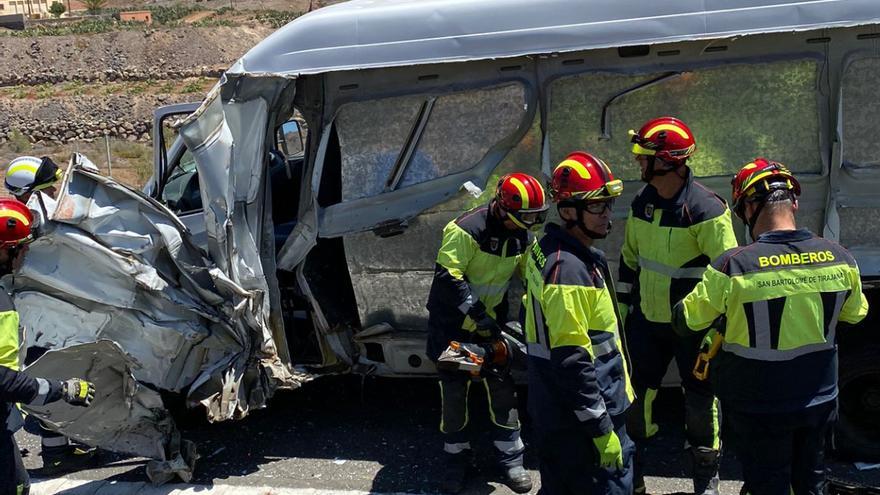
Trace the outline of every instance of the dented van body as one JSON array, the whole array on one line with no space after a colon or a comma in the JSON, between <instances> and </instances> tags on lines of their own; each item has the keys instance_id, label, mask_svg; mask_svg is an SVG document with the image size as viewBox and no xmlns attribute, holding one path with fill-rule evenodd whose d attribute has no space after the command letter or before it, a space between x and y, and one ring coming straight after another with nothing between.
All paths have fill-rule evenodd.
<instances>
[{"instance_id":1,"label":"dented van body","mask_svg":"<svg viewBox=\"0 0 880 495\"><path fill-rule=\"evenodd\" d=\"M183 394L191 406L204 405L211 420L235 419L264 404L276 389L293 387L323 373L351 372L389 376L423 376L435 373L424 352L427 295L443 225L463 210L489 200L486 186L513 169L547 178L552 166L573 149L586 149L604 158L625 182L623 205L639 190L638 167L629 154L627 131L654 116L671 113L687 121L698 137L698 151L690 165L702 182L727 198L731 174L758 153L788 164L803 184L799 220L807 228L843 243L857 258L871 299L880 273L880 230L872 227L880 210L880 156L872 123L880 107L880 11L873 0L691 0L655 3L569 0L522 1L356 0L308 13L275 32L237 61L196 109L181 106L156 115L156 171L145 196L81 169L71 170L49 224L57 226L34 246L70 250L64 259L91 258L75 269L30 256L14 286L27 327L54 325L51 343L45 336L27 341L54 348L108 340L121 349L136 384ZM846 438L868 438L854 450L878 456L878 367L870 362L840 399ZM842 337L844 381L849 346L856 354L879 347L854 328ZM113 448L113 437L96 424L78 431L79 438ZM162 117L180 115L178 142L164 143ZM619 224L601 246L616 263L624 229ZM290 151L293 121L308 131L300 150ZM29 298L42 306L51 297L49 313L26 310ZM156 437L170 444L168 429L155 428ZM616 221L625 222L625 208L617 208ZM76 330L63 325L76 315Z\"/></svg>"}]
</instances>

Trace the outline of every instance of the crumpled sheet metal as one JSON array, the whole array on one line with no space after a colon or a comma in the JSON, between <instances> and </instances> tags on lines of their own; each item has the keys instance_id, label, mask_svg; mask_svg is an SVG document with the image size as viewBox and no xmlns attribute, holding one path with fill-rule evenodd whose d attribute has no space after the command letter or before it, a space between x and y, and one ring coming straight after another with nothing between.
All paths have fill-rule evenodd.
<instances>
[{"instance_id":1,"label":"crumpled sheet metal","mask_svg":"<svg viewBox=\"0 0 880 495\"><path fill-rule=\"evenodd\" d=\"M276 357L253 351L274 348L274 343L260 341L272 335L259 327L264 321L255 316L263 303L262 294L242 288L234 282L189 240L188 231L168 209L151 199L108 178L74 167L67 172L56 204L52 205L39 237L30 246L23 265L14 276L12 287L28 344L55 349L107 339L114 342L126 356L134 379L158 389L179 392L188 389L188 405L204 404L210 421L244 417L251 408L262 408L275 389L298 387L308 376L293 371ZM108 442L105 447L163 460L156 449L139 442L132 448ZM119 426L100 422L81 425L103 439L114 430L123 431ZM144 416L131 416L129 428L147 428L152 419ZM152 429L164 432L166 445L174 438L155 424ZM79 427L64 421L62 430Z\"/></svg>"},{"instance_id":2,"label":"crumpled sheet metal","mask_svg":"<svg viewBox=\"0 0 880 495\"><path fill-rule=\"evenodd\" d=\"M96 387L95 399L90 407L74 407L61 400L44 406L23 406L26 410L54 428L63 430L65 434L78 441L119 452L165 460L164 439L175 432L174 423L165 410L159 393L138 383L133 374L138 365L116 344L107 339L48 352L28 367L26 371L30 376L64 380L73 377L83 378L94 383Z\"/></svg>"}]
</instances>

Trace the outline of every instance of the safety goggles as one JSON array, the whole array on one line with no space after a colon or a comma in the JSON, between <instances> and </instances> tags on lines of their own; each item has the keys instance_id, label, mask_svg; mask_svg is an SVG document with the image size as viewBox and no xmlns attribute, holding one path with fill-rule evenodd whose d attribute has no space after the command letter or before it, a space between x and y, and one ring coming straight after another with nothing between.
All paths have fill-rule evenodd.
<instances>
[{"instance_id":1,"label":"safety goggles","mask_svg":"<svg viewBox=\"0 0 880 495\"><path fill-rule=\"evenodd\" d=\"M638 155L647 155L652 156L656 154L656 149L650 149L656 147L656 144L642 137L636 132L633 130L628 131L631 138L631 142L633 145L631 149L631 153Z\"/></svg>"},{"instance_id":2,"label":"safety goggles","mask_svg":"<svg viewBox=\"0 0 880 495\"><path fill-rule=\"evenodd\" d=\"M548 212L547 207L539 210L525 210L517 211L505 210L508 217L521 228L529 229L533 229L543 224L546 220Z\"/></svg>"}]
</instances>

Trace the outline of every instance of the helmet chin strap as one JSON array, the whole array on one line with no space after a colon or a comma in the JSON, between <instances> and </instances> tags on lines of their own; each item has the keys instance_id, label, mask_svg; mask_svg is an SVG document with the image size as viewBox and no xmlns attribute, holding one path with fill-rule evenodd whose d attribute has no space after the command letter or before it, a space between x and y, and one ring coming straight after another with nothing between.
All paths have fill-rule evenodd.
<instances>
[{"instance_id":1,"label":"helmet chin strap","mask_svg":"<svg viewBox=\"0 0 880 495\"><path fill-rule=\"evenodd\" d=\"M659 159L655 156L652 155L647 157L648 159L648 163L645 171L642 175L642 181L647 183L651 181L653 177L666 175L671 172L677 172L685 163L681 163L674 165ZM666 168L657 169L656 165L658 162L666 166Z\"/></svg>"},{"instance_id":2,"label":"helmet chin strap","mask_svg":"<svg viewBox=\"0 0 880 495\"><path fill-rule=\"evenodd\" d=\"M7 275L13 273L13 264L16 257L17 257L19 248L16 246L11 246L13 247L1 248L7 250L7 260L0 264L0 276Z\"/></svg>"}]
</instances>

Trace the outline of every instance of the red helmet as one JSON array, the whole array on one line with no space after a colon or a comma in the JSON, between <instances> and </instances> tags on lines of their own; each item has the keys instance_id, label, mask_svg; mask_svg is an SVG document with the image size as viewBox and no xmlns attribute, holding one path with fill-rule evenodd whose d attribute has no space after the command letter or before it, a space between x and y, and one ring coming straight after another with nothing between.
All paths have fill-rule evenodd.
<instances>
[{"instance_id":1,"label":"red helmet","mask_svg":"<svg viewBox=\"0 0 880 495\"><path fill-rule=\"evenodd\" d=\"M674 165L680 165L695 152L696 147L693 134L687 125L679 119L667 116L653 119L644 124L637 133L631 130L629 132L633 144L632 153L639 155L655 156L664 162Z\"/></svg>"},{"instance_id":2,"label":"red helmet","mask_svg":"<svg viewBox=\"0 0 880 495\"><path fill-rule=\"evenodd\" d=\"M529 175L521 173L511 173L500 178L496 186L495 199L506 215L510 219L519 227L528 229L537 226L545 221L549 206L547 203L544 191L539 181L535 178Z\"/></svg>"},{"instance_id":3,"label":"red helmet","mask_svg":"<svg viewBox=\"0 0 880 495\"><path fill-rule=\"evenodd\" d=\"M802 191L799 182L785 165L763 158L757 158L751 162L744 165L731 181L732 187L733 211L742 218L742 209L746 200L750 198L760 198L775 190L786 190L791 191L798 197Z\"/></svg>"},{"instance_id":4,"label":"red helmet","mask_svg":"<svg viewBox=\"0 0 880 495\"><path fill-rule=\"evenodd\" d=\"M8 248L32 241L31 227L33 223L33 217L31 212L26 205L16 200L10 199L0 199L0 248Z\"/></svg>"},{"instance_id":5,"label":"red helmet","mask_svg":"<svg viewBox=\"0 0 880 495\"><path fill-rule=\"evenodd\" d=\"M614 198L621 195L623 190L623 182L614 178L608 166L600 159L588 153L581 151L576 151L571 153L554 169L550 187L553 200L557 202L585 200L605 200Z\"/></svg>"}]
</instances>

